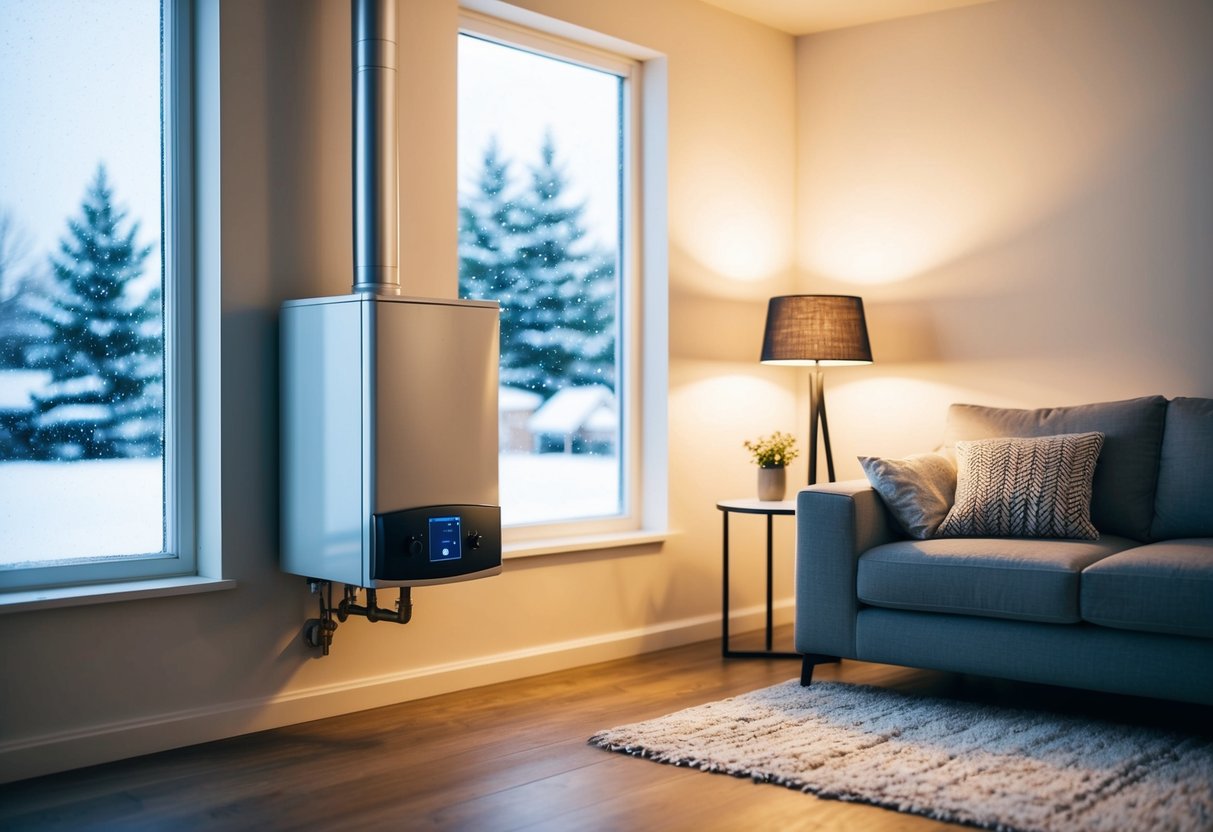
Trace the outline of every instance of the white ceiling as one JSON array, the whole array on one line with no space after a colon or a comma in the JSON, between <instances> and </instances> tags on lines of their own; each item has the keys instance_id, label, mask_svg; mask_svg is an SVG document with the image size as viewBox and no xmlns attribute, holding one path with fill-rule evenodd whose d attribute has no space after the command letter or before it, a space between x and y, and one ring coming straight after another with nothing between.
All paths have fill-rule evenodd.
<instances>
[{"instance_id":1,"label":"white ceiling","mask_svg":"<svg viewBox=\"0 0 1213 832\"><path fill-rule=\"evenodd\" d=\"M703 0L710 4L794 35L801 35L988 2L993 0Z\"/></svg>"}]
</instances>

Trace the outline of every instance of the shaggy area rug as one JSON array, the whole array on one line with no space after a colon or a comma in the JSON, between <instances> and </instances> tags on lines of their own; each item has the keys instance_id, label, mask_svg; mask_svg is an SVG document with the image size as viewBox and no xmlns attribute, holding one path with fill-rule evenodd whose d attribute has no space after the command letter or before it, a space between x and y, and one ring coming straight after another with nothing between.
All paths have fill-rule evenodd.
<instances>
[{"instance_id":1,"label":"shaggy area rug","mask_svg":"<svg viewBox=\"0 0 1213 832\"><path fill-rule=\"evenodd\" d=\"M998 830L1033 832L1156 830L1213 830L1213 740L1068 716L910 695L886 689L833 682L816 682L806 689L794 681L685 710L661 718L602 731L589 739L590 744L661 762L776 783L827 798L867 803L942 820Z\"/></svg>"}]
</instances>

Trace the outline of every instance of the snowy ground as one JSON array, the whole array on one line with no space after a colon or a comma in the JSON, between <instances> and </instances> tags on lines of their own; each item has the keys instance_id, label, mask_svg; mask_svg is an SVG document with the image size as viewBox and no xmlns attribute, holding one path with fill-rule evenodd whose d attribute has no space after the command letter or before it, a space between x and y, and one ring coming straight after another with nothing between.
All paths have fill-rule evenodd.
<instances>
[{"instance_id":1,"label":"snowy ground","mask_svg":"<svg viewBox=\"0 0 1213 832\"><path fill-rule=\"evenodd\" d=\"M609 516L619 512L619 475L617 458L575 454L506 454L499 457L500 495L504 525L557 521L566 519Z\"/></svg>"},{"instance_id":2,"label":"snowy ground","mask_svg":"<svg viewBox=\"0 0 1213 832\"><path fill-rule=\"evenodd\" d=\"M65 463L31 462L0 462L0 565L67 558L158 552L162 547L163 492L160 460L102 460ZM608 516L619 512L618 460L585 455L543 454L503 454L500 459L501 498L504 524L536 523L575 518Z\"/></svg>"},{"instance_id":3,"label":"snowy ground","mask_svg":"<svg viewBox=\"0 0 1213 832\"><path fill-rule=\"evenodd\" d=\"M158 552L162 550L163 498L161 462L157 459L62 462L0 462L0 564L70 558Z\"/></svg>"}]
</instances>

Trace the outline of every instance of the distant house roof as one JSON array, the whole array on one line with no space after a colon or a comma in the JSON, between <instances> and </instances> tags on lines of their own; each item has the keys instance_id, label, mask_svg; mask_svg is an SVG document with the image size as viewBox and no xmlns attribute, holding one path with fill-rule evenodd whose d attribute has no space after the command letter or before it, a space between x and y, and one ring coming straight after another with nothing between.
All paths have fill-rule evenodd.
<instances>
[{"instance_id":1,"label":"distant house roof","mask_svg":"<svg viewBox=\"0 0 1213 832\"><path fill-rule=\"evenodd\" d=\"M541 394L519 388L506 386L500 386L498 393L498 408L500 412L534 411L542 404L543 398Z\"/></svg>"},{"instance_id":2,"label":"distant house roof","mask_svg":"<svg viewBox=\"0 0 1213 832\"><path fill-rule=\"evenodd\" d=\"M589 426L591 419L600 424L614 412L614 393L604 385L590 385L578 387L568 387L559 391L540 408L527 422L527 429L536 434L546 434L569 435ZM605 415L598 413L603 410L608 411Z\"/></svg>"},{"instance_id":3,"label":"distant house roof","mask_svg":"<svg viewBox=\"0 0 1213 832\"><path fill-rule=\"evenodd\" d=\"M612 433L618 430L619 424L618 414L613 406L603 405L593 412L586 421L583 427L588 430L597 433Z\"/></svg>"}]
</instances>

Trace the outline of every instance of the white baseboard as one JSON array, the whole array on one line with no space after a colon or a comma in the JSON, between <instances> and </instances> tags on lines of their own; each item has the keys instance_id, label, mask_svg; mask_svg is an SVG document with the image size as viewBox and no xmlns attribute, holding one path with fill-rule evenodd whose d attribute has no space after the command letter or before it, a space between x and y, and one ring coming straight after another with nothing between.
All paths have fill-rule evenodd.
<instances>
[{"instance_id":1,"label":"white baseboard","mask_svg":"<svg viewBox=\"0 0 1213 832\"><path fill-rule=\"evenodd\" d=\"M550 643L536 647L273 695L154 715L0 743L0 782L8 782L112 761L456 691L644 653L720 637L720 616L704 615L584 638ZM765 623L765 607L757 606L731 611L730 628L734 633L761 628ZM793 620L793 599L776 602L773 616L779 625Z\"/></svg>"}]
</instances>

